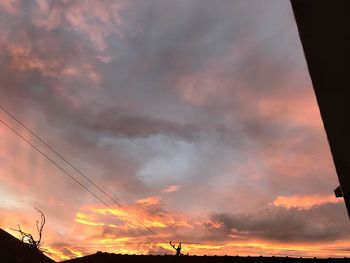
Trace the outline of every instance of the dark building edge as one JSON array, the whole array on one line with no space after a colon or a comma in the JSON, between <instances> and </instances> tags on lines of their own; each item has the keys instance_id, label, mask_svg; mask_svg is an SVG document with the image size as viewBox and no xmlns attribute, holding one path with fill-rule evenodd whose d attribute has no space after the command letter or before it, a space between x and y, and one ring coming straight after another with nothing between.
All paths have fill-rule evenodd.
<instances>
[{"instance_id":1,"label":"dark building edge","mask_svg":"<svg viewBox=\"0 0 350 263\"><path fill-rule=\"evenodd\" d=\"M346 0L338 0L334 1L324 0L291 0L293 10L309 71L327 136L347 210L350 218L350 14L350 1Z\"/></svg>"}]
</instances>

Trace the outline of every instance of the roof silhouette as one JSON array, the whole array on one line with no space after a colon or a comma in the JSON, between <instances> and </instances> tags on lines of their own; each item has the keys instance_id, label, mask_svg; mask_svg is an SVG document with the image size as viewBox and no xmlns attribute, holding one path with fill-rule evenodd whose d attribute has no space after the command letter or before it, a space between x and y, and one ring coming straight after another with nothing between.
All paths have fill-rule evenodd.
<instances>
[{"instance_id":1,"label":"roof silhouette","mask_svg":"<svg viewBox=\"0 0 350 263\"><path fill-rule=\"evenodd\" d=\"M56 261L54 261L39 251L27 244L21 241L7 232L0 228L0 262L13 263L33 262L38 263L52 263Z\"/></svg>"},{"instance_id":2,"label":"roof silhouette","mask_svg":"<svg viewBox=\"0 0 350 263\"><path fill-rule=\"evenodd\" d=\"M295 263L302 262L311 262L315 263L320 262L326 263L349 262L349 259L345 258L331 258L327 259L307 258L279 257L263 257L253 256L249 257L229 256L180 256L176 257L172 255L125 255L102 252L98 252L94 254L60 262L63 263L130 263L136 262L151 263L167 263L178 262L205 263L209 262L216 263L239 263L243 262L248 263L254 263L258 262L263 263L286 263L291 262ZM55 263L55 261L46 256L42 253L34 248L18 239L0 228L0 262L9 263Z\"/></svg>"},{"instance_id":3,"label":"roof silhouette","mask_svg":"<svg viewBox=\"0 0 350 263\"><path fill-rule=\"evenodd\" d=\"M309 258L276 257L271 257L253 256L249 257L229 256L185 256L163 255L165 256L157 255L127 255L108 253L102 252L98 252L95 254L60 262L63 263L133 263L170 263L174 262L203 263L249 263L289 263L287 262L296 263L300 263L311 262L315 263L319 262L326 263L349 262L349 259L345 258L331 258L327 259Z\"/></svg>"},{"instance_id":4,"label":"roof silhouette","mask_svg":"<svg viewBox=\"0 0 350 263\"><path fill-rule=\"evenodd\" d=\"M350 144L349 103L350 99L349 86L350 82L349 73L349 59L350 31L349 27L350 21L350 2L346 0L331 1L327 0L291 0L292 5L299 32L300 37L312 82L327 136L340 185L336 190L336 197L343 196L350 218L350 178L349 173L350 163L349 154Z\"/></svg>"}]
</instances>

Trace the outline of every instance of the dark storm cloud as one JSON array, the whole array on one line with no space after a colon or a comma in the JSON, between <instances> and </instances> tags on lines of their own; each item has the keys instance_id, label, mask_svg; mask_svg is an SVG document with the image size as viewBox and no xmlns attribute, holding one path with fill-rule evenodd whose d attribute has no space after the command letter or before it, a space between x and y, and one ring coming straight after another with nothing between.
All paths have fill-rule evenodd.
<instances>
[{"instance_id":1,"label":"dark storm cloud","mask_svg":"<svg viewBox=\"0 0 350 263\"><path fill-rule=\"evenodd\" d=\"M285 242L320 242L347 239L350 235L350 229L346 213L343 208L343 204L331 204L329 203L307 209L303 209L291 208L290 209L273 207L252 213L242 214L219 214L213 215L213 219L223 223L223 227L228 234L233 233L239 236L241 233L247 237L258 237L264 239Z\"/></svg>"}]
</instances>

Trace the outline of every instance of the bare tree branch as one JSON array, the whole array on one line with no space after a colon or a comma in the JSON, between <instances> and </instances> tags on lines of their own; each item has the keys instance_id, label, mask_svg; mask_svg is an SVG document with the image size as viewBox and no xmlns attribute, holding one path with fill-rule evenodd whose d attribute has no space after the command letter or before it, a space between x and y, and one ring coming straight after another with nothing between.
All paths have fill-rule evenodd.
<instances>
[{"instance_id":1,"label":"bare tree branch","mask_svg":"<svg viewBox=\"0 0 350 263\"><path fill-rule=\"evenodd\" d=\"M36 220L36 225L39 237L39 240L35 242L37 242L37 247L40 251L40 248L42 244L42 234L44 226L46 222L45 216L44 215L42 211L36 208L35 208L40 215L41 218L40 223L37 221Z\"/></svg>"},{"instance_id":2,"label":"bare tree branch","mask_svg":"<svg viewBox=\"0 0 350 263\"><path fill-rule=\"evenodd\" d=\"M18 232L20 236L21 241L28 244L32 247L42 252L45 252L45 250L41 248L43 244L42 239L42 234L44 226L46 222L45 216L44 215L42 211L36 208L35 208L40 215L40 223L37 219L36 222L36 226L38 233L39 239L36 241L33 236L32 234L25 232L22 230L20 225L18 223L18 229L15 229L11 228L11 230Z\"/></svg>"}]
</instances>

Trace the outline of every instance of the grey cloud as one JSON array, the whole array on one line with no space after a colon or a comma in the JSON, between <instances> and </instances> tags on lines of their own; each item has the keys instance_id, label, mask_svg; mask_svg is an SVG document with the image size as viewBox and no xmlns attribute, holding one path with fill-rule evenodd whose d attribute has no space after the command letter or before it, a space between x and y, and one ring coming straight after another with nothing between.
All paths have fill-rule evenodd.
<instances>
[{"instance_id":1,"label":"grey cloud","mask_svg":"<svg viewBox=\"0 0 350 263\"><path fill-rule=\"evenodd\" d=\"M12 81L5 86L12 86L13 97L24 96L33 100L51 120L59 120L66 121L73 118L72 126L80 124L80 120L85 118L87 122L95 122L97 128L108 127L104 119L92 120L91 110L98 111L100 116L116 104L121 104L126 111L130 110L130 106L125 106L125 101L132 101L132 110L143 114L135 114L126 112L125 117L121 117L114 123L108 124L114 126L116 133L138 135L150 134L159 132L188 136L188 128L194 120L200 120L199 129L209 126L209 130L222 130L213 119L219 120L233 106L239 116L249 105L242 106L242 102L235 100L233 93L228 105L222 106L220 100L214 107L198 110L185 104L172 95L173 91L172 82L182 75L200 71L213 61L223 59L234 45L240 45L240 35L250 19L237 15L248 8L241 2L224 1L221 5L215 5L210 1L201 2L195 1L183 1L179 3L156 1L145 3L135 1L133 8L125 10L122 16L128 26L123 39L114 34L109 37L108 54L116 54L116 58L108 65L100 65L92 59L97 53L86 42L83 34L78 34L63 22L60 28L50 31L37 28L31 21L29 16L24 16L25 22L17 23L27 25L24 30L34 48L33 52L40 57L51 58L63 58L63 65L85 61L92 64L103 77L105 86L98 92L92 89L90 83L81 79L68 82L49 79L40 75L40 72L22 73L20 77L23 81L14 83ZM77 113L60 97L53 93L52 83L58 83L66 91L68 96L80 100L83 106ZM143 28L145 34L136 34L134 30L138 24ZM233 65L219 64L220 71L224 72ZM248 133L258 131L248 123L245 128ZM230 81L241 73L230 76L229 71L223 76ZM57 40L60 45L50 45L51 40ZM71 5L61 5L61 9L69 9ZM34 6L30 5L26 9L34 10ZM142 94L143 97L135 97L135 93ZM150 64L144 70L143 63ZM113 109L108 115L116 115ZM243 131L235 133L244 136ZM11 75L7 74L7 78L14 79ZM252 61L249 65L254 65L256 61ZM1 81L7 83L5 77ZM256 30L253 25L250 30ZM29 82L29 87L23 88ZM274 74L268 73L269 78ZM125 124L131 126L126 129ZM207 61L199 63L203 59Z\"/></svg>"},{"instance_id":2,"label":"grey cloud","mask_svg":"<svg viewBox=\"0 0 350 263\"><path fill-rule=\"evenodd\" d=\"M272 90L277 85L270 85L269 79L274 79L275 74L274 70L260 71L270 59L271 49L278 45L280 28L274 36L278 39L270 38L271 32L258 31L261 18L248 16L243 17L238 14L251 10L264 9L265 4L225 1L218 5L210 1L190 1L172 2L157 1L141 2L135 1L132 8L126 8L122 13L124 35L122 39L116 34L109 35L106 40L108 44L106 54L112 56L113 60L108 64L99 63L94 57L99 54L82 32L76 32L63 18L59 27L49 30L38 27L30 19L36 16L35 5L27 4L25 9L33 13L30 15L21 14L20 19L12 19L13 28L11 37L12 41L26 41L33 46L32 53L42 59L63 59L61 67L71 64L78 66L83 63L91 64L103 78L103 85L101 89L94 88L92 83L83 78L72 80L60 79L44 76L39 71L25 72L12 71L9 67L11 57L3 61L1 68L5 69L0 79L3 92L7 95L5 101L11 105L22 105L10 107L20 116L30 114L33 119L44 116L45 122L52 127L49 132L67 136L58 138L70 140L66 143L53 140L59 145L65 146L64 151L79 156L98 166L96 156L104 156L107 161L100 160L100 166L108 170L104 179L111 178L112 171L118 171L119 177L125 160L117 161L123 155L121 150L107 148L99 143L105 136L145 137L161 134L179 139L196 138L199 145L204 140L214 140L212 146L221 141L237 150L248 151L260 144L262 148L276 140L280 141L293 132L281 124L261 118L254 110L254 102L241 101L235 98L236 82L243 81L247 89L261 94L261 84ZM210 106L203 106L198 109L181 101L174 91L174 84L181 75L206 72L206 67L218 60L219 77L228 80L223 89L228 89L226 96ZM264 40L239 54L237 62L234 51L232 60L228 55L232 48L254 40L255 36ZM288 76L289 67L300 66L298 61L286 68L277 66L286 64L283 56L278 58L284 51L280 49L274 59L274 65L285 73L277 75ZM126 169L124 180L134 182L130 185L137 185L137 179L132 179L141 164L130 160L136 167ZM66 92L65 97L54 92L53 85L58 85ZM82 104L76 109L68 102L74 98ZM224 119L228 112L233 112L235 118L231 119L232 123ZM60 5L51 7L69 11L70 5ZM208 170L205 162L199 174ZM208 134L202 141L198 132ZM143 29L143 34L137 32L138 25ZM117 106L123 109L121 114ZM216 153L213 148L211 156ZM288 34L285 38L293 38ZM93 150L98 154L89 153ZM6 48L1 52L6 54ZM237 63L241 65L237 70Z\"/></svg>"},{"instance_id":3,"label":"grey cloud","mask_svg":"<svg viewBox=\"0 0 350 263\"><path fill-rule=\"evenodd\" d=\"M343 204L328 204L313 207L307 210L292 208L288 209L284 208L268 208L254 213L240 214L217 214L213 215L213 219L223 223L224 229L228 235L233 231L246 234L251 237L259 237L264 239L275 240L285 242L317 242L348 239L350 235L350 230L345 209Z\"/></svg>"},{"instance_id":4,"label":"grey cloud","mask_svg":"<svg viewBox=\"0 0 350 263\"><path fill-rule=\"evenodd\" d=\"M31 20L39 16L35 2L22 2L18 16L0 14L0 24L7 38L0 36L0 102L8 105L11 112L31 125L65 156L100 184L105 185L107 192L126 200L133 200L175 183L181 186L181 191L173 193L168 205L191 213L194 208L218 213L230 209L249 210L272 201L279 194L312 193L329 193L336 178L330 171L331 162L320 162L319 153L329 150L321 132L309 127L291 127L287 119L261 116L256 106L260 99L277 94L282 100L297 91L302 98L309 83L306 69L289 3L281 1L237 1L185 0L175 1L136 1L121 11L121 18L120 33L102 34L107 47L104 51L97 50L87 32L76 30L64 17L65 12L79 7L80 1L51 2L51 11L60 10L59 24L51 29L39 26ZM280 209L244 215L215 215L229 230L233 228L263 237L278 240L333 240L337 237L343 238L340 227L332 226L332 212L342 218L341 206L328 205L306 211ZM43 62L54 60L58 65L51 70L60 77L45 74L40 69L20 70L10 67L13 59L9 53L9 46L15 43L31 45L31 54ZM197 80L193 96L200 96L204 85L217 88L202 105L192 105L183 100L179 91L185 83L179 81L186 76L194 76ZM64 199L76 203L92 201L61 177L51 176L50 183L57 186L52 193L58 196L64 191ZM101 83L95 83L84 73L79 77L58 75L69 64L81 70L85 64L101 76ZM296 172L295 177L267 164L268 158L280 158ZM301 155L313 164L301 172L298 168L301 164L293 157ZM97 26L101 22L85 13L87 26ZM112 57L110 63L102 63L96 56ZM150 167L145 180L139 173ZM49 175L56 175L58 171L46 167ZM212 77L215 83L207 83L206 75ZM221 238L214 231L208 238ZM300 141L289 144L290 140L296 138ZM108 7L110 2L98 1ZM312 220L322 226L311 225ZM342 220L339 225L346 229ZM249 93L246 98L240 93Z\"/></svg>"},{"instance_id":5,"label":"grey cloud","mask_svg":"<svg viewBox=\"0 0 350 263\"><path fill-rule=\"evenodd\" d=\"M99 115L95 117L95 122L89 127L94 131L103 133L105 132L116 136L120 136L135 137L133 136L147 137L153 135L162 134L178 136L181 138L189 136L199 132L198 128L193 125L188 124L184 125L177 123L166 121L153 119L148 117L140 116L135 115L133 116L128 113L125 115L116 109L117 110L111 110L100 113Z\"/></svg>"}]
</instances>

